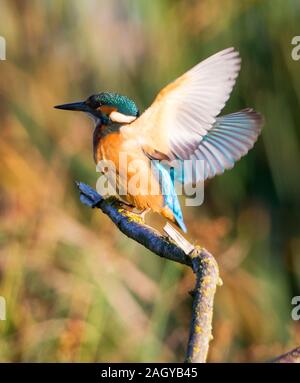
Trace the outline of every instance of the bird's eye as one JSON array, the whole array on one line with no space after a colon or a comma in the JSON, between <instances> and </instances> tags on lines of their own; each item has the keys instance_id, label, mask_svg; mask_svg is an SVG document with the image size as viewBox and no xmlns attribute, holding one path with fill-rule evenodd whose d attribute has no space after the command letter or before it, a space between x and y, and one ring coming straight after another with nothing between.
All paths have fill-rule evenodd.
<instances>
[{"instance_id":1,"label":"bird's eye","mask_svg":"<svg viewBox=\"0 0 300 383\"><path fill-rule=\"evenodd\" d=\"M86 100L86 104L92 108L93 109L97 109L100 105L101 107L101 102L100 102L93 97L91 97Z\"/></svg>"}]
</instances>

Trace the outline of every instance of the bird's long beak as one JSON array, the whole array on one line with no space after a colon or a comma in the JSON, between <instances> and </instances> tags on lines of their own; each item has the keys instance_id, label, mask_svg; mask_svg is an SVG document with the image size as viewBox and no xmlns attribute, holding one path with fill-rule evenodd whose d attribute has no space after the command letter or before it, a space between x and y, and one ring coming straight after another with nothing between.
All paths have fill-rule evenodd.
<instances>
[{"instance_id":1,"label":"bird's long beak","mask_svg":"<svg viewBox=\"0 0 300 383\"><path fill-rule=\"evenodd\" d=\"M86 104L85 102L74 102L76 103L71 103L59 105L54 106L54 108L65 110L78 111L89 112L90 110L90 109Z\"/></svg>"}]
</instances>

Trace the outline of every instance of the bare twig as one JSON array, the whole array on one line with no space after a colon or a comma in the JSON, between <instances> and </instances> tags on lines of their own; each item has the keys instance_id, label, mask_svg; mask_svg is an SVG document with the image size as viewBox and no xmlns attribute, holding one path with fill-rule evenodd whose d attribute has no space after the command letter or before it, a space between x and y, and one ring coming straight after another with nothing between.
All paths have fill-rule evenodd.
<instances>
[{"instance_id":1,"label":"bare twig","mask_svg":"<svg viewBox=\"0 0 300 383\"><path fill-rule=\"evenodd\" d=\"M193 250L188 255L176 244L180 243L180 234L173 242L163 236L152 228L133 218L133 216L123 211L118 203L103 199L97 192L87 185L81 183L77 183L80 193L80 199L82 203L92 208L97 207L107 214L120 230L126 235L144 246L154 253L159 256L188 266L192 268L196 275L196 285L193 294L193 306L192 319L186 359L187 362L205 362L209 347L209 342L212 337L212 322L214 294L219 280L218 266L213 256L205 250L191 245L187 247L187 240L183 249L189 248Z\"/></svg>"}]
</instances>

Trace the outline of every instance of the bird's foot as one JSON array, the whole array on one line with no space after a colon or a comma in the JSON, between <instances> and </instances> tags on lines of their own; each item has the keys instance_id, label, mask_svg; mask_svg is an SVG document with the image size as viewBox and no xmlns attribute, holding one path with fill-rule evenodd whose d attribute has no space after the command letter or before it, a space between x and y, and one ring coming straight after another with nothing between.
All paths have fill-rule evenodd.
<instances>
[{"instance_id":1,"label":"bird's foot","mask_svg":"<svg viewBox=\"0 0 300 383\"><path fill-rule=\"evenodd\" d=\"M132 221L142 224L146 223L145 222L145 216L149 209L145 209L142 211L135 211L137 210L133 207L125 204L120 203L120 207L119 211L124 215L128 217L130 221Z\"/></svg>"}]
</instances>

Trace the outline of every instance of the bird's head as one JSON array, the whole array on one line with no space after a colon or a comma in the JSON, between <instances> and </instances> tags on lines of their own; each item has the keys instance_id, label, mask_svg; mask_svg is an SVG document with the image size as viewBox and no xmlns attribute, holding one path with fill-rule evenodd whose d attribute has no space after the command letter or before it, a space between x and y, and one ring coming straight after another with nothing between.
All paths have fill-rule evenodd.
<instances>
[{"instance_id":1,"label":"bird's head","mask_svg":"<svg viewBox=\"0 0 300 383\"><path fill-rule=\"evenodd\" d=\"M89 97L84 101L54 106L58 109L78 111L86 112L90 116L97 122L95 123L101 122L101 124L108 124L110 121L122 124L130 123L136 119L139 115L139 111L134 101L125 96L116 93L102 92L103 93L96 94Z\"/></svg>"}]
</instances>

